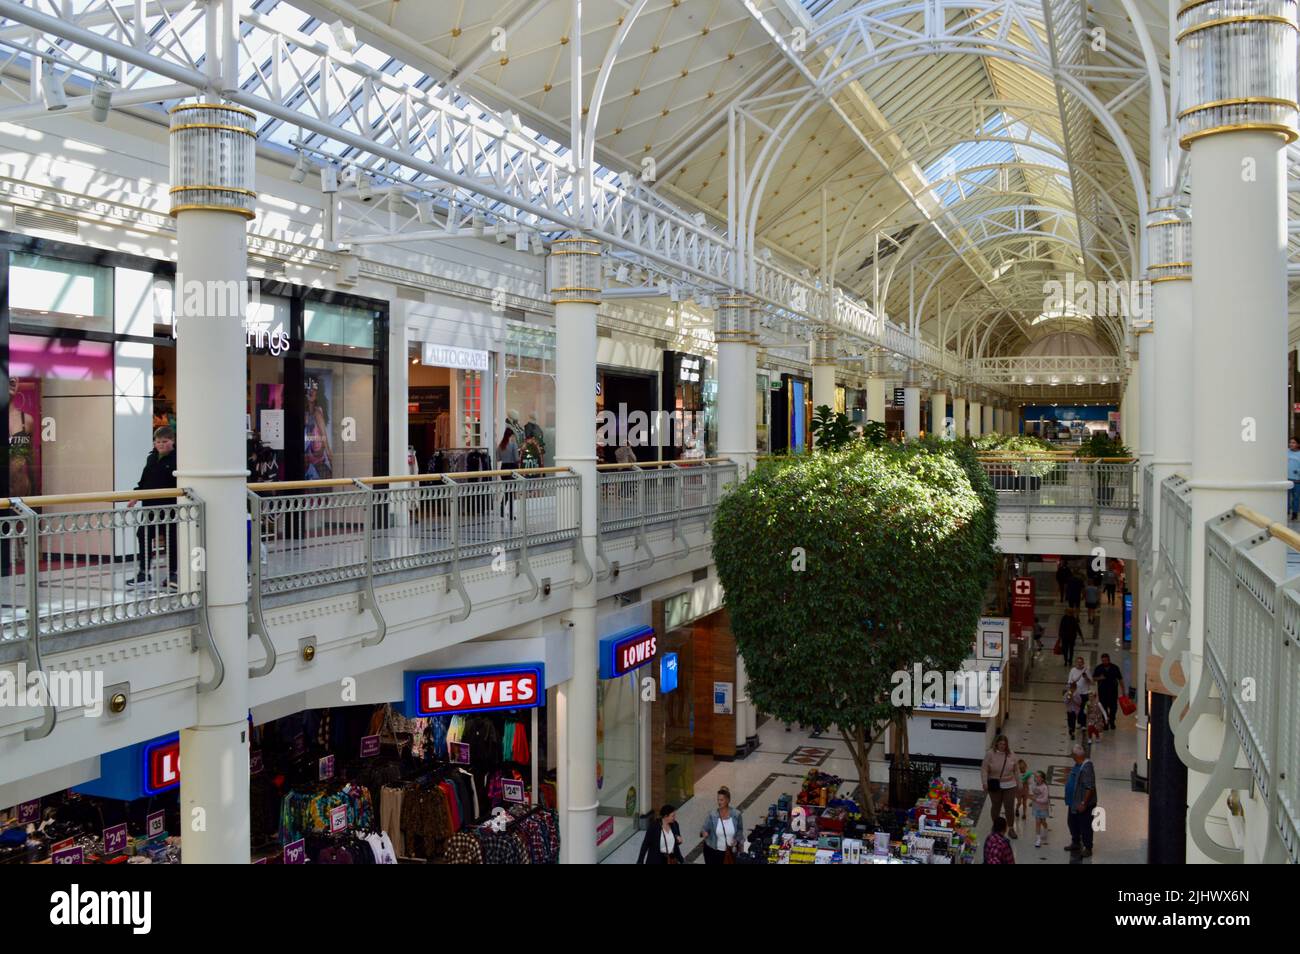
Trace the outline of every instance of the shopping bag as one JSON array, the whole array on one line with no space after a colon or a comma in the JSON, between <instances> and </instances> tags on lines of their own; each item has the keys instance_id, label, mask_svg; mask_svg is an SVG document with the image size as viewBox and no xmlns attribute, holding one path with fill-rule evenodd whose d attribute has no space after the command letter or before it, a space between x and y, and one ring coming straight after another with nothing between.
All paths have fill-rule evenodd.
<instances>
[{"instance_id":1,"label":"shopping bag","mask_svg":"<svg viewBox=\"0 0 1300 954\"><path fill-rule=\"evenodd\" d=\"M1126 715L1132 715L1136 710L1136 703L1126 696L1122 696L1118 699L1120 710Z\"/></svg>"},{"instance_id":2,"label":"shopping bag","mask_svg":"<svg viewBox=\"0 0 1300 954\"><path fill-rule=\"evenodd\" d=\"M1061 643L1059 640L1054 644L1053 653L1056 655L1063 655L1063 648Z\"/></svg>"}]
</instances>

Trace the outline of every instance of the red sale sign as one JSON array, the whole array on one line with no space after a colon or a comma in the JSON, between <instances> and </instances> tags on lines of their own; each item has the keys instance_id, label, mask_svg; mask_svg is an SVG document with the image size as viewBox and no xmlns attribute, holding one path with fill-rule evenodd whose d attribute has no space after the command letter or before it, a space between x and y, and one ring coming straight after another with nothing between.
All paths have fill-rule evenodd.
<instances>
[{"instance_id":1,"label":"red sale sign","mask_svg":"<svg viewBox=\"0 0 1300 954\"><path fill-rule=\"evenodd\" d=\"M492 710L529 708L541 705L545 686L542 666L538 663L518 667L460 672L406 673L407 690L405 698L407 714L414 717Z\"/></svg>"},{"instance_id":2,"label":"red sale sign","mask_svg":"<svg viewBox=\"0 0 1300 954\"><path fill-rule=\"evenodd\" d=\"M151 743L146 747L144 754L145 793L152 795L179 785L180 777L179 763L180 745L179 736L170 736Z\"/></svg>"}]
</instances>

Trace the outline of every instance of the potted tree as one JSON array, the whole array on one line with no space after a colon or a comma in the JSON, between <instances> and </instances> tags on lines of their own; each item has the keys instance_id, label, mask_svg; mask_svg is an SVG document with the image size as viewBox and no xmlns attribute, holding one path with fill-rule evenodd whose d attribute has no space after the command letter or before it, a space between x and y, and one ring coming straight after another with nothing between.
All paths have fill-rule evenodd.
<instances>
[{"instance_id":1,"label":"potted tree","mask_svg":"<svg viewBox=\"0 0 1300 954\"><path fill-rule=\"evenodd\" d=\"M1096 431L1091 434L1088 439L1082 442L1075 456L1082 459L1096 459L1100 462L1110 458L1131 458L1131 451L1117 438L1113 438L1106 432ZM1112 469L1105 466L1098 466L1093 477L1094 498L1099 506L1112 506L1115 490L1114 481L1115 475Z\"/></svg>"}]
</instances>

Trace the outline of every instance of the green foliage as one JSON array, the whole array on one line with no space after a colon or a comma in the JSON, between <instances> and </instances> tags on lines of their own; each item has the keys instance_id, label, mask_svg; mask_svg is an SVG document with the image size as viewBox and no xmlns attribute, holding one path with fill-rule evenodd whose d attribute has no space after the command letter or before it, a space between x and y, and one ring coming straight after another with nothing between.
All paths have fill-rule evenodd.
<instances>
[{"instance_id":1,"label":"green foliage","mask_svg":"<svg viewBox=\"0 0 1300 954\"><path fill-rule=\"evenodd\" d=\"M1056 447L1047 441L1031 435L1009 434L989 434L969 439L971 444L979 452L999 452L1031 454L1056 451Z\"/></svg>"},{"instance_id":2,"label":"green foliage","mask_svg":"<svg viewBox=\"0 0 1300 954\"><path fill-rule=\"evenodd\" d=\"M849 419L843 413L833 412L828 405L820 405L815 409L812 425L816 447L820 450L833 451L843 448L855 440L856 435Z\"/></svg>"},{"instance_id":3,"label":"green foliage","mask_svg":"<svg viewBox=\"0 0 1300 954\"><path fill-rule=\"evenodd\" d=\"M1100 458L1131 457L1131 452L1121 440L1111 438L1105 431L1094 431L1087 440L1083 441L1074 456L1088 458Z\"/></svg>"},{"instance_id":4,"label":"green foliage","mask_svg":"<svg viewBox=\"0 0 1300 954\"><path fill-rule=\"evenodd\" d=\"M888 442L888 431L886 425L879 421L867 421L862 426L862 438L869 446L880 447Z\"/></svg>"},{"instance_id":5,"label":"green foliage","mask_svg":"<svg viewBox=\"0 0 1300 954\"><path fill-rule=\"evenodd\" d=\"M761 709L785 721L838 726L852 735L861 730L869 740L881 725L901 715L890 703L891 675L920 661L926 668L955 669L970 651L996 561L995 494L969 445L929 438L901 445L854 442L845 450L763 463L721 502L715 522L713 551L735 635L748 672L750 696Z\"/></svg>"}]
</instances>

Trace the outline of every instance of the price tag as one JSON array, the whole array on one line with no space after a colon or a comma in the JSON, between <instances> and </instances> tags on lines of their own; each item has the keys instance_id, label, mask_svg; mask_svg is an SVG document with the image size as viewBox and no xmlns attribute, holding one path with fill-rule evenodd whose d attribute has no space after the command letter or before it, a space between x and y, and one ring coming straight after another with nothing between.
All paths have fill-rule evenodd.
<instances>
[{"instance_id":1,"label":"price tag","mask_svg":"<svg viewBox=\"0 0 1300 954\"><path fill-rule=\"evenodd\" d=\"M34 823L39 821L40 813L40 799L20 803L17 807L17 817L20 824Z\"/></svg>"},{"instance_id":2,"label":"price tag","mask_svg":"<svg viewBox=\"0 0 1300 954\"><path fill-rule=\"evenodd\" d=\"M105 854L110 855L126 850L128 837L127 825L124 823L112 826L103 831L103 838Z\"/></svg>"},{"instance_id":3,"label":"price tag","mask_svg":"<svg viewBox=\"0 0 1300 954\"><path fill-rule=\"evenodd\" d=\"M339 833L347 829L347 805L340 805L332 808L329 814L330 833L335 834Z\"/></svg>"},{"instance_id":4,"label":"price tag","mask_svg":"<svg viewBox=\"0 0 1300 954\"><path fill-rule=\"evenodd\" d=\"M154 838L164 833L165 824L165 811L158 811L148 815L146 819L146 833L148 838Z\"/></svg>"},{"instance_id":5,"label":"price tag","mask_svg":"<svg viewBox=\"0 0 1300 954\"><path fill-rule=\"evenodd\" d=\"M58 842L51 846L51 854L56 853L71 847L76 839L73 838L69 838Z\"/></svg>"},{"instance_id":6,"label":"price tag","mask_svg":"<svg viewBox=\"0 0 1300 954\"><path fill-rule=\"evenodd\" d=\"M299 839L285 846L283 850L284 864L306 864L305 847L305 839Z\"/></svg>"},{"instance_id":7,"label":"price tag","mask_svg":"<svg viewBox=\"0 0 1300 954\"><path fill-rule=\"evenodd\" d=\"M525 803L525 788L522 781L514 780L508 780L502 779L502 800L506 802L521 804Z\"/></svg>"},{"instance_id":8,"label":"price tag","mask_svg":"<svg viewBox=\"0 0 1300 954\"><path fill-rule=\"evenodd\" d=\"M450 743L451 761L456 764L470 764L471 760L470 749L470 745L463 743Z\"/></svg>"},{"instance_id":9,"label":"price tag","mask_svg":"<svg viewBox=\"0 0 1300 954\"><path fill-rule=\"evenodd\" d=\"M318 779L323 780L332 779L334 776L334 769L335 757L332 755L327 755L319 760L318 765Z\"/></svg>"},{"instance_id":10,"label":"price tag","mask_svg":"<svg viewBox=\"0 0 1300 954\"><path fill-rule=\"evenodd\" d=\"M50 861L54 864L84 864L84 849L80 846L61 849L63 850L52 852Z\"/></svg>"},{"instance_id":11,"label":"price tag","mask_svg":"<svg viewBox=\"0 0 1300 954\"><path fill-rule=\"evenodd\" d=\"M360 756L363 758L373 757L378 755L380 750L380 737L376 735L363 736L361 740Z\"/></svg>"}]
</instances>

